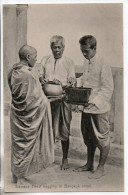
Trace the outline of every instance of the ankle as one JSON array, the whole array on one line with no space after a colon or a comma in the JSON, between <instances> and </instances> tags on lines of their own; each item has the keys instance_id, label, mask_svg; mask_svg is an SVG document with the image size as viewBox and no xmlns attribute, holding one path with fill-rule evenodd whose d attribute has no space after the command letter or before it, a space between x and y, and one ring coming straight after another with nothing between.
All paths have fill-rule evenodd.
<instances>
[{"instance_id":1,"label":"ankle","mask_svg":"<svg viewBox=\"0 0 128 195\"><path fill-rule=\"evenodd\" d=\"M12 175L12 181L13 183L17 183L18 178L13 174Z\"/></svg>"},{"instance_id":2,"label":"ankle","mask_svg":"<svg viewBox=\"0 0 128 195\"><path fill-rule=\"evenodd\" d=\"M68 158L64 158L63 156L62 161L68 161Z\"/></svg>"},{"instance_id":3,"label":"ankle","mask_svg":"<svg viewBox=\"0 0 128 195\"><path fill-rule=\"evenodd\" d=\"M104 169L104 166L102 166L98 165L97 170L98 171L102 171L103 173Z\"/></svg>"},{"instance_id":4,"label":"ankle","mask_svg":"<svg viewBox=\"0 0 128 195\"><path fill-rule=\"evenodd\" d=\"M84 165L90 168L94 168L94 165L91 163L87 163Z\"/></svg>"}]
</instances>

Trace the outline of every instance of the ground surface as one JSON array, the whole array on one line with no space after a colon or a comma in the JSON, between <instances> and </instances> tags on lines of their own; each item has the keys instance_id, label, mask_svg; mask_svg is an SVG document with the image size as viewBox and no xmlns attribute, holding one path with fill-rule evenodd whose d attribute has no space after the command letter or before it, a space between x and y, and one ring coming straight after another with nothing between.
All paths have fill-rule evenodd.
<instances>
[{"instance_id":1,"label":"ground surface","mask_svg":"<svg viewBox=\"0 0 128 195\"><path fill-rule=\"evenodd\" d=\"M17 186L11 182L11 177L10 156L10 152L11 138L9 126L9 117L5 115L4 132L5 132L4 137L5 147L4 164L3 162L4 168L4 181L5 191L8 192L29 192L33 191L37 192L52 191L86 191L84 192L93 191L93 192L100 191L123 191L124 187L123 174L123 166L122 159L120 159L118 155L114 161L114 158L110 155L106 164L105 170L106 174L106 175L101 178L102 179L92 180L88 179L88 176L92 173L88 172L77 172L79 173L72 171L76 168L85 164L85 158L84 156L79 154L80 150L78 154L80 155L75 154L72 150L73 147L70 147L69 155L69 159L70 169L67 171L61 171L60 169L61 157L62 155L61 150L60 143L57 143L55 147L55 163L50 167L46 169L41 171L40 173L36 174L33 175L30 180L33 185L31 187L28 181L23 182L22 185ZM98 153L95 159L95 169L98 163ZM72 142L70 146L74 145Z\"/></svg>"}]
</instances>

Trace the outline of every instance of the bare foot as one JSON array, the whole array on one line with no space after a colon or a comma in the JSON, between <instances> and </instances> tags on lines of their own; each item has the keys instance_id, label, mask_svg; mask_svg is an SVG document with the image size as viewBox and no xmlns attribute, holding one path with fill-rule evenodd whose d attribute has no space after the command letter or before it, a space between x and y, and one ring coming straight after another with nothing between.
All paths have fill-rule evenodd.
<instances>
[{"instance_id":1,"label":"bare foot","mask_svg":"<svg viewBox=\"0 0 128 195\"><path fill-rule=\"evenodd\" d=\"M75 169L74 171L76 172L87 171L93 171L93 167L86 164L86 165L83 166Z\"/></svg>"},{"instance_id":2,"label":"bare foot","mask_svg":"<svg viewBox=\"0 0 128 195\"><path fill-rule=\"evenodd\" d=\"M65 170L69 169L68 159L62 159L62 163L60 168L61 170Z\"/></svg>"},{"instance_id":3,"label":"bare foot","mask_svg":"<svg viewBox=\"0 0 128 195\"><path fill-rule=\"evenodd\" d=\"M13 174L12 175L12 183L17 183L17 179L18 180L16 176Z\"/></svg>"},{"instance_id":4,"label":"bare foot","mask_svg":"<svg viewBox=\"0 0 128 195\"><path fill-rule=\"evenodd\" d=\"M105 173L104 169L97 169L96 171L91 174L88 178L91 179L98 179L105 175Z\"/></svg>"}]
</instances>

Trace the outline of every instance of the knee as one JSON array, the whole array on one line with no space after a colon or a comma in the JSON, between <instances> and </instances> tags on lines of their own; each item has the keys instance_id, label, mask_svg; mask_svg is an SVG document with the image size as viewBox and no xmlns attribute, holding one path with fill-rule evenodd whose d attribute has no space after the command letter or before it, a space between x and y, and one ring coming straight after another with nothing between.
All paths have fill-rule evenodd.
<instances>
[{"instance_id":1,"label":"knee","mask_svg":"<svg viewBox=\"0 0 128 195\"><path fill-rule=\"evenodd\" d=\"M98 147L100 151L105 151L105 150L109 151L110 149L110 142L105 142L107 143L98 144Z\"/></svg>"}]
</instances>

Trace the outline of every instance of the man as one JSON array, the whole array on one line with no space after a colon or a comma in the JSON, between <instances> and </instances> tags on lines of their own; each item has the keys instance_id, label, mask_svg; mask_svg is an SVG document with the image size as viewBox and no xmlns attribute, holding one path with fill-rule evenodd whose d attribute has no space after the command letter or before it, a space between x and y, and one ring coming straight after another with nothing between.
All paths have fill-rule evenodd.
<instances>
[{"instance_id":1,"label":"man","mask_svg":"<svg viewBox=\"0 0 128 195\"><path fill-rule=\"evenodd\" d=\"M50 43L51 48L53 55L47 56L42 59L41 64L40 80L44 85L44 79L48 81L55 81L53 80L60 82L63 86L70 85L74 85L76 81L75 76L74 62L70 59L64 56L63 57L63 53L65 48L65 41L63 37L55 35L51 38ZM70 125L72 117L71 112L71 105L62 100L61 102L52 102L51 104L52 116L53 128L55 140L61 140L63 155L61 169L65 170L69 168L68 159L69 141L70 129Z\"/></svg>"},{"instance_id":2,"label":"man","mask_svg":"<svg viewBox=\"0 0 128 195\"><path fill-rule=\"evenodd\" d=\"M79 110L82 110L81 129L85 145L87 146L87 163L83 166L77 169L77 171L93 171L94 167L94 156L96 148L97 147L99 148L100 152L100 157L98 166L95 172L94 172L88 177L91 178L99 178L104 175L104 167L109 151L110 147L109 130L109 126L108 113L110 110L110 100L112 95L113 89L113 80L112 76L111 69L108 64L105 63L103 59L98 56L96 52L97 44L96 38L90 35L89 35L82 37L79 42L80 44L80 48L85 58L84 64L83 81L83 87L92 88L92 92L90 98L89 103L87 107L82 106L78 106Z\"/></svg>"},{"instance_id":3,"label":"man","mask_svg":"<svg viewBox=\"0 0 128 195\"><path fill-rule=\"evenodd\" d=\"M12 96L11 110L10 115L10 123L12 139L11 158L11 169L13 177L13 182L17 183L18 181L31 175L34 173L39 172L42 168L46 168L49 165L54 162L54 143L52 126L52 122L50 108L50 104L44 94L40 83L32 72L32 69L37 59L37 53L36 49L27 45L25 45L20 48L19 53L20 62L14 65L11 70L8 77L8 81Z\"/></svg>"}]
</instances>

